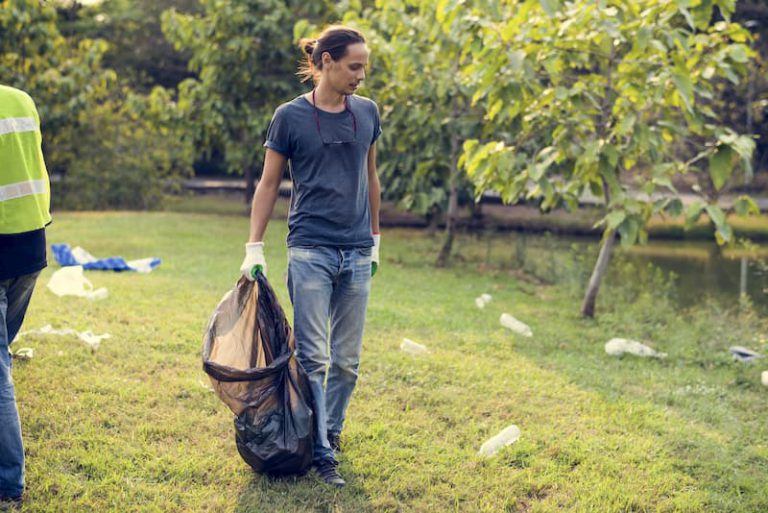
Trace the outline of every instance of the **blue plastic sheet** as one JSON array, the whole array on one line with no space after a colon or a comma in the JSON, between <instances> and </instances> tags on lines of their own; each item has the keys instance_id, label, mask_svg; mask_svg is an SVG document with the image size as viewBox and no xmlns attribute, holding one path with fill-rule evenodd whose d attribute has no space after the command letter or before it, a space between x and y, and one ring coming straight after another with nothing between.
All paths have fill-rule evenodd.
<instances>
[{"instance_id":1,"label":"blue plastic sheet","mask_svg":"<svg viewBox=\"0 0 768 513\"><path fill-rule=\"evenodd\" d=\"M69 244L52 244L51 247L55 260L62 266L76 266L80 265L86 270L98 270L127 271L148 272L160 265L162 259L156 258L148 258L137 260L127 261L121 256L102 258L96 258L91 255L81 248L71 249Z\"/></svg>"}]
</instances>

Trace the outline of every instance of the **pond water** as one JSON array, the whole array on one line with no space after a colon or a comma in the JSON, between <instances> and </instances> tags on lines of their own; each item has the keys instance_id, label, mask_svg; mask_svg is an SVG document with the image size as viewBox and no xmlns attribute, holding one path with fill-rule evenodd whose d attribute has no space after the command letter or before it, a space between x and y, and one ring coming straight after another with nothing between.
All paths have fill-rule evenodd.
<instances>
[{"instance_id":1,"label":"pond water","mask_svg":"<svg viewBox=\"0 0 768 513\"><path fill-rule=\"evenodd\" d=\"M643 246L638 246L622 252L626 259L640 263L649 263L667 273L673 273L678 299L682 306L694 305L708 297L714 298L727 306L737 304L742 293L746 294L759 311L768 313L768 246L757 246L748 251L744 249L727 249L720 251L715 243L676 241L655 241Z\"/></svg>"},{"instance_id":2,"label":"pond water","mask_svg":"<svg viewBox=\"0 0 768 513\"><path fill-rule=\"evenodd\" d=\"M694 306L713 299L726 307L737 306L742 292L747 295L758 312L768 313L768 244L720 249L714 242L698 241L660 240L627 248L617 245L607 279L611 279L611 271L629 261L638 271L652 266L660 270L673 284L675 297L681 307ZM598 240L565 236L516 233L497 234L491 238L482 238L485 244L483 261L494 261L504 267L524 267L541 278L556 276L557 281L577 273L581 288L585 287L599 250Z\"/></svg>"}]
</instances>

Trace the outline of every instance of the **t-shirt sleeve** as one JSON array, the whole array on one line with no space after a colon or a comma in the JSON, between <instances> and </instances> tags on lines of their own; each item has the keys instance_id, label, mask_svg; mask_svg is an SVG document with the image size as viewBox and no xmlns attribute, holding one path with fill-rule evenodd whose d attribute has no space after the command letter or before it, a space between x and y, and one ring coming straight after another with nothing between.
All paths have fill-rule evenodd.
<instances>
[{"instance_id":1,"label":"t-shirt sleeve","mask_svg":"<svg viewBox=\"0 0 768 513\"><path fill-rule=\"evenodd\" d=\"M374 123L373 132L373 136L371 141L371 145L374 144L381 134L382 132L380 121L379 111L377 105L373 102L373 119Z\"/></svg>"},{"instance_id":2,"label":"t-shirt sleeve","mask_svg":"<svg viewBox=\"0 0 768 513\"><path fill-rule=\"evenodd\" d=\"M293 151L293 146L290 131L290 125L287 114L285 109L279 107L275 112L268 128L266 139L264 146L280 153L289 159L292 155Z\"/></svg>"}]
</instances>

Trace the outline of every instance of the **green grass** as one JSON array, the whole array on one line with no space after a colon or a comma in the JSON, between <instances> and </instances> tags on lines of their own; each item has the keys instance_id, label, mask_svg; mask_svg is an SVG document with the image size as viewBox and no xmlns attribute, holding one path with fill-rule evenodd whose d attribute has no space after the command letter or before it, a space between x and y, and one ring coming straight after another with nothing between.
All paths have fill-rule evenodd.
<instances>
[{"instance_id":1,"label":"green grass","mask_svg":"<svg viewBox=\"0 0 768 513\"><path fill-rule=\"evenodd\" d=\"M359 384L351 404L342 442L341 470L349 485L339 492L328 488L312 476L277 480L255 475L236 453L231 413L207 388L199 357L203 329L214 306L236 280L248 227L246 217L171 213L58 213L49 231L49 241L83 246L96 256L161 257L164 263L150 275L88 272L95 287L107 286L111 297L99 302L57 298L44 287L56 265L42 273L24 329L50 324L114 335L93 352L73 337L27 336L13 345L36 348L34 360L15 362L14 373L27 453L28 511L287 512L646 512L755 512L768 510L768 398L759 383L760 366L741 367L728 358L726 348L733 343L768 350L768 325L749 310L728 312L713 304L683 312L672 310L666 281L658 273L617 261L601 294L598 320L586 321L576 316L583 271L562 272L572 258L537 248L531 272L505 269L488 258L489 248L466 236L458 240L456 265L441 271L430 267L440 242L415 231L389 230L384 233L381 270L374 280ZM290 316L285 285L285 222L272 221L265 241L270 279ZM606 357L602 345L614 335L646 340L670 355L666 361ZM522 439L490 460L476 456L481 443L512 422L522 429ZM500 312L509 312L532 326L534 338L520 338L498 325ZM414 358L397 349L404 336L430 347L430 357ZM570 278L547 285L533 275L545 276L550 269ZM483 311L474 307L474 298L487 291L494 299Z\"/></svg>"}]
</instances>

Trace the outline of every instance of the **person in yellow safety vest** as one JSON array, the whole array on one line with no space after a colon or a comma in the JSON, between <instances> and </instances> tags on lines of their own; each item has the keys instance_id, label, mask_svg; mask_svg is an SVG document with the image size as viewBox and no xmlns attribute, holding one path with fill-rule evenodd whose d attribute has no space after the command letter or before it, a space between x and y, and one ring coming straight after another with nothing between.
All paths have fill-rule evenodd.
<instances>
[{"instance_id":1,"label":"person in yellow safety vest","mask_svg":"<svg viewBox=\"0 0 768 513\"><path fill-rule=\"evenodd\" d=\"M9 347L19 331L39 273L47 265L45 228L50 222L50 185L41 147L40 119L35 104L28 94L17 89L0 85L0 509L20 506L24 489L24 455L19 418L11 375L12 362Z\"/></svg>"}]
</instances>

